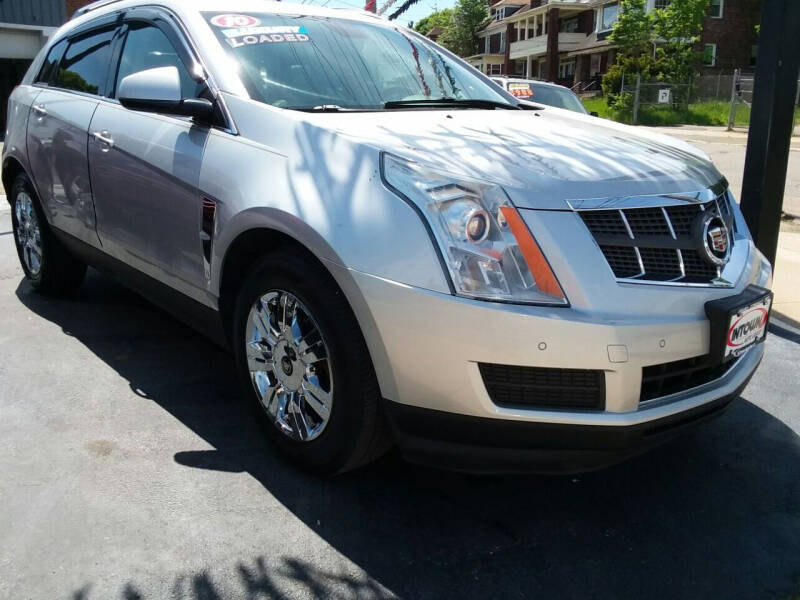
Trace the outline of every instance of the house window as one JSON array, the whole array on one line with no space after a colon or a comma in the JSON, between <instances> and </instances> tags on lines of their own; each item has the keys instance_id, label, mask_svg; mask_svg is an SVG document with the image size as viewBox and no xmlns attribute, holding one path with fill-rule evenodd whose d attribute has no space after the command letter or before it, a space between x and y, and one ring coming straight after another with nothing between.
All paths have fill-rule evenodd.
<instances>
[{"instance_id":1,"label":"house window","mask_svg":"<svg viewBox=\"0 0 800 600\"><path fill-rule=\"evenodd\" d=\"M574 77L575 67L575 59L567 61L561 61L559 64L559 79L568 79Z\"/></svg>"},{"instance_id":2,"label":"house window","mask_svg":"<svg viewBox=\"0 0 800 600\"><path fill-rule=\"evenodd\" d=\"M654 0L654 8L657 9L666 9L671 2L671 0Z\"/></svg>"},{"instance_id":3,"label":"house window","mask_svg":"<svg viewBox=\"0 0 800 600\"><path fill-rule=\"evenodd\" d=\"M502 65L500 64L490 64L492 65L488 65L489 71L488 75L501 75L502 73Z\"/></svg>"},{"instance_id":4,"label":"house window","mask_svg":"<svg viewBox=\"0 0 800 600\"><path fill-rule=\"evenodd\" d=\"M704 65L710 67L714 67L716 64L717 44L705 44L704 48L703 59Z\"/></svg>"},{"instance_id":5,"label":"house window","mask_svg":"<svg viewBox=\"0 0 800 600\"><path fill-rule=\"evenodd\" d=\"M562 20L560 26L560 32L572 33L577 32L579 26L578 17L567 19Z\"/></svg>"},{"instance_id":6,"label":"house window","mask_svg":"<svg viewBox=\"0 0 800 600\"><path fill-rule=\"evenodd\" d=\"M723 18L723 10L724 0L710 0L709 9L709 16L713 18Z\"/></svg>"},{"instance_id":7,"label":"house window","mask_svg":"<svg viewBox=\"0 0 800 600\"><path fill-rule=\"evenodd\" d=\"M540 60L538 69L539 75L538 75L540 79L546 79L546 61L541 61Z\"/></svg>"},{"instance_id":8,"label":"house window","mask_svg":"<svg viewBox=\"0 0 800 600\"><path fill-rule=\"evenodd\" d=\"M606 5L601 8L600 22L598 31L601 32L608 31L612 29L615 22L617 21L619 8L618 3L613 3L615 4Z\"/></svg>"},{"instance_id":9,"label":"house window","mask_svg":"<svg viewBox=\"0 0 800 600\"><path fill-rule=\"evenodd\" d=\"M505 53L506 47L506 32L501 32L500 37L500 46L499 53Z\"/></svg>"}]
</instances>

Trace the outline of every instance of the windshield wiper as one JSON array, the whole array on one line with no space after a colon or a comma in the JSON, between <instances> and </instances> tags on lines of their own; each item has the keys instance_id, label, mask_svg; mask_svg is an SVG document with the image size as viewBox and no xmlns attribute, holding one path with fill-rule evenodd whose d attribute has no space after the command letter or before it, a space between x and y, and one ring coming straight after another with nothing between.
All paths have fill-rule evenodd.
<instances>
[{"instance_id":1,"label":"windshield wiper","mask_svg":"<svg viewBox=\"0 0 800 600\"><path fill-rule=\"evenodd\" d=\"M510 110L520 110L519 106L504 102L482 99L461 99L444 97L442 98L433 98L406 100L389 101L384 104L384 109L427 107L435 107L440 106L487 109L498 108Z\"/></svg>"},{"instance_id":2,"label":"windshield wiper","mask_svg":"<svg viewBox=\"0 0 800 600\"><path fill-rule=\"evenodd\" d=\"M311 107L289 107L290 110L296 110L304 112L347 112L356 111L360 109L345 108L335 104L325 104Z\"/></svg>"}]
</instances>

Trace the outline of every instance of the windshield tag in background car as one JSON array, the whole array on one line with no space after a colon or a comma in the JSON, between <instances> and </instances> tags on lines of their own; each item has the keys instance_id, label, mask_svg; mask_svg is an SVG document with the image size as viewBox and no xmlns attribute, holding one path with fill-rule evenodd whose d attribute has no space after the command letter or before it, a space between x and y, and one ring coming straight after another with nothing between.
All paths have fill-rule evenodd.
<instances>
[{"instance_id":1,"label":"windshield tag in background car","mask_svg":"<svg viewBox=\"0 0 800 600\"><path fill-rule=\"evenodd\" d=\"M534 96L533 92L528 84L521 84L509 83L508 90L510 94L518 98L530 98Z\"/></svg>"},{"instance_id":2,"label":"windshield tag in background car","mask_svg":"<svg viewBox=\"0 0 800 600\"><path fill-rule=\"evenodd\" d=\"M227 42L231 47L236 48L249 45L255 45L271 43L292 42L307 42L310 40L305 26L256 26L254 27L249 27L225 30L222 32L225 37Z\"/></svg>"}]
</instances>

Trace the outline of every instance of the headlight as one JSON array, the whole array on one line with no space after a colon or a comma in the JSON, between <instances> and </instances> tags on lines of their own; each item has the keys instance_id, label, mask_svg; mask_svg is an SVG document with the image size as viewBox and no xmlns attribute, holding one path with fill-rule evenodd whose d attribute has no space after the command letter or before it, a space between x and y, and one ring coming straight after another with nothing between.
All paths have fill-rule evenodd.
<instances>
[{"instance_id":1,"label":"headlight","mask_svg":"<svg viewBox=\"0 0 800 600\"><path fill-rule=\"evenodd\" d=\"M457 294L466 297L509 302L566 305L567 300L555 276L536 242L516 209L500 186L454 177L384 153L382 163L384 179L393 190L418 208L429 224L440 250Z\"/></svg>"}]
</instances>

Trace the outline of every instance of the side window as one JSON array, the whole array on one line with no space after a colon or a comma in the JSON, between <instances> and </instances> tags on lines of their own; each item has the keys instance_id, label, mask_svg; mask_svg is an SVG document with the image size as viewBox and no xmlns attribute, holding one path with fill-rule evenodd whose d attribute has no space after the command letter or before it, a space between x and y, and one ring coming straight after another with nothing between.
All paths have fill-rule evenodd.
<instances>
[{"instance_id":1,"label":"side window","mask_svg":"<svg viewBox=\"0 0 800 600\"><path fill-rule=\"evenodd\" d=\"M115 30L112 29L93 34L71 42L59 66L57 86L66 89L95 94L102 93L111 55L111 43Z\"/></svg>"},{"instance_id":2,"label":"side window","mask_svg":"<svg viewBox=\"0 0 800 600\"><path fill-rule=\"evenodd\" d=\"M196 98L199 92L198 85L194 80L172 44L164 33L156 27L148 25L129 30L127 35L120 62L116 83L116 89L125 77L132 74L151 69L172 66L177 68L180 75L182 95L185 98Z\"/></svg>"},{"instance_id":3,"label":"side window","mask_svg":"<svg viewBox=\"0 0 800 600\"><path fill-rule=\"evenodd\" d=\"M67 40L61 40L50 49L39 73L34 83L39 83L48 84L52 83L58 64L63 54L67 44Z\"/></svg>"}]
</instances>

